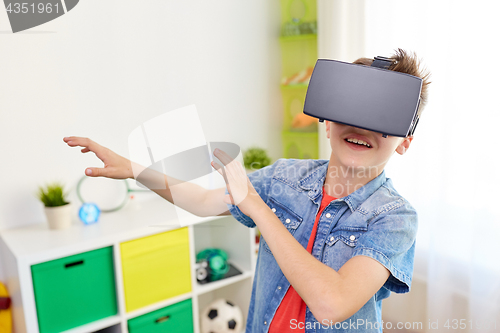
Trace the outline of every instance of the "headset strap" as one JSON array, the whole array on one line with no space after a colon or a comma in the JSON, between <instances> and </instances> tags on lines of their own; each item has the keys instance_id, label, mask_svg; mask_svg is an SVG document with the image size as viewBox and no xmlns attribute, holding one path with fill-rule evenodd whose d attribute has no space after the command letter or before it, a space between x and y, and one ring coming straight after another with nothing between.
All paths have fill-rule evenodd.
<instances>
[{"instance_id":1,"label":"headset strap","mask_svg":"<svg viewBox=\"0 0 500 333\"><path fill-rule=\"evenodd\" d=\"M376 56L378 57L375 57L373 63L372 61L371 67L375 67L385 69L387 70L393 63L394 61L394 59L381 56ZM381 135L385 138L387 138L387 134L382 133L384 134Z\"/></svg>"},{"instance_id":2,"label":"headset strap","mask_svg":"<svg viewBox=\"0 0 500 333\"><path fill-rule=\"evenodd\" d=\"M371 67L376 67L384 69L388 69L390 65L392 65L394 61L394 59L384 57L380 56L376 56L378 57L375 57L373 62L371 65Z\"/></svg>"}]
</instances>

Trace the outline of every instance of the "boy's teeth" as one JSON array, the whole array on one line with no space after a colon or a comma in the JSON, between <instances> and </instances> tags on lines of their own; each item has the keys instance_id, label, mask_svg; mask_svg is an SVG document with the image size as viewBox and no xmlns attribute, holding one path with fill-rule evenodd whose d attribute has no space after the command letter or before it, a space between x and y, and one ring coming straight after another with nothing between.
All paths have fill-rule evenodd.
<instances>
[{"instance_id":1,"label":"boy's teeth","mask_svg":"<svg viewBox=\"0 0 500 333\"><path fill-rule=\"evenodd\" d=\"M347 141L350 142L358 144L368 146L366 147L371 147L368 143L361 140L360 140L353 138L348 138Z\"/></svg>"}]
</instances>

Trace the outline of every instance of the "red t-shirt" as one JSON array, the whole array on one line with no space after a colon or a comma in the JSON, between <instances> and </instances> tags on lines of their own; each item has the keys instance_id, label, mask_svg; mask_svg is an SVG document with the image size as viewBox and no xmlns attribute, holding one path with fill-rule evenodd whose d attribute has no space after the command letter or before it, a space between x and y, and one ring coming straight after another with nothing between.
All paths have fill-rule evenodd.
<instances>
[{"instance_id":1,"label":"red t-shirt","mask_svg":"<svg viewBox=\"0 0 500 333\"><path fill-rule=\"evenodd\" d=\"M269 333L290 333L305 332L305 329L299 330L296 328L292 329L290 323L293 318L297 320L296 324L302 323L299 327L305 327L306 304L292 286L290 286L285 296L280 304L270 325ZM323 198L318 212L316 218L307 247L307 251L311 253L316 235L319 218L325 207L333 200L337 199L325 193L324 186L323 188Z\"/></svg>"}]
</instances>

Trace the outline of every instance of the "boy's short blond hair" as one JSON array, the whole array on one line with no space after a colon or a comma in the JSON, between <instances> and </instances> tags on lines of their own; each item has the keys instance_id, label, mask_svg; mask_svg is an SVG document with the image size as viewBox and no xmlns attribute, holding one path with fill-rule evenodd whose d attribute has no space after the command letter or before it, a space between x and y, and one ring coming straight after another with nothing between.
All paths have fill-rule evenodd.
<instances>
[{"instance_id":1,"label":"boy's short blond hair","mask_svg":"<svg viewBox=\"0 0 500 333\"><path fill-rule=\"evenodd\" d=\"M404 50L399 48L395 52L390 58L394 60L392 65L387 69L415 76L421 78L423 81L420 97L420 104L417 113L419 117L420 117L423 110L427 103L428 95L428 86L431 82L429 81L430 73L427 69L421 67L421 62L417 57L415 53L409 53ZM367 58L359 58L352 63L357 64L368 66L371 66L373 59Z\"/></svg>"}]
</instances>

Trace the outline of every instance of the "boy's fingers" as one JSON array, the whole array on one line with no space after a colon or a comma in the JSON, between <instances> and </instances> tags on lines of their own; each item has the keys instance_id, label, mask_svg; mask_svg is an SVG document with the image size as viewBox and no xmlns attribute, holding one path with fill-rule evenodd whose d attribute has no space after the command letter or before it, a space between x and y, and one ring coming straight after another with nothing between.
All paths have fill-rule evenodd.
<instances>
[{"instance_id":1,"label":"boy's fingers","mask_svg":"<svg viewBox=\"0 0 500 333\"><path fill-rule=\"evenodd\" d=\"M69 137L65 137L64 136L63 141L70 145L77 145L81 143L83 138L81 137L71 136Z\"/></svg>"},{"instance_id":2,"label":"boy's fingers","mask_svg":"<svg viewBox=\"0 0 500 333\"><path fill-rule=\"evenodd\" d=\"M219 149L217 149L214 151L214 155L225 165L229 164L233 159L226 153L223 151Z\"/></svg>"},{"instance_id":3,"label":"boy's fingers","mask_svg":"<svg viewBox=\"0 0 500 333\"><path fill-rule=\"evenodd\" d=\"M97 150L99 146L99 145L88 138L82 138L82 145L87 148L97 153L96 149Z\"/></svg>"},{"instance_id":4,"label":"boy's fingers","mask_svg":"<svg viewBox=\"0 0 500 333\"><path fill-rule=\"evenodd\" d=\"M85 173L87 176L94 177L105 177L107 176L109 172L106 169L102 168L88 167L90 168L86 168Z\"/></svg>"},{"instance_id":5,"label":"boy's fingers","mask_svg":"<svg viewBox=\"0 0 500 333\"><path fill-rule=\"evenodd\" d=\"M211 164L214 169L216 169L216 170L219 174L223 175L221 166L217 163L212 161Z\"/></svg>"},{"instance_id":6,"label":"boy's fingers","mask_svg":"<svg viewBox=\"0 0 500 333\"><path fill-rule=\"evenodd\" d=\"M65 137L63 140L70 146L81 146L87 148L92 151L96 151L95 150L99 145L88 138L80 137Z\"/></svg>"},{"instance_id":7,"label":"boy's fingers","mask_svg":"<svg viewBox=\"0 0 500 333\"><path fill-rule=\"evenodd\" d=\"M104 147L101 146L95 142L88 138L80 137L66 137L64 141L71 147L80 146L85 148L81 151L84 153L91 151L95 153L98 158L102 160L105 156L104 155Z\"/></svg>"},{"instance_id":8,"label":"boy's fingers","mask_svg":"<svg viewBox=\"0 0 500 333\"><path fill-rule=\"evenodd\" d=\"M241 164L238 160L233 159L231 156L224 152L220 150L219 149L215 155L224 165L223 172L228 174L229 175L233 175L234 177L242 175L246 175L246 173L243 168Z\"/></svg>"},{"instance_id":9,"label":"boy's fingers","mask_svg":"<svg viewBox=\"0 0 500 333\"><path fill-rule=\"evenodd\" d=\"M226 184L229 184L228 181L226 174L224 171L224 167L223 169L218 163L212 161L211 163L212 165L222 177L223 177Z\"/></svg>"},{"instance_id":10,"label":"boy's fingers","mask_svg":"<svg viewBox=\"0 0 500 333\"><path fill-rule=\"evenodd\" d=\"M78 146L87 147L89 146L85 144L81 138L72 138L69 140L65 142L70 146L73 147Z\"/></svg>"}]
</instances>

